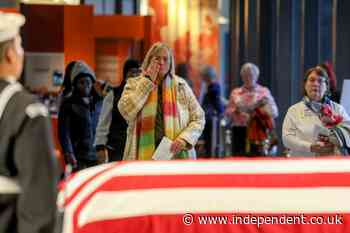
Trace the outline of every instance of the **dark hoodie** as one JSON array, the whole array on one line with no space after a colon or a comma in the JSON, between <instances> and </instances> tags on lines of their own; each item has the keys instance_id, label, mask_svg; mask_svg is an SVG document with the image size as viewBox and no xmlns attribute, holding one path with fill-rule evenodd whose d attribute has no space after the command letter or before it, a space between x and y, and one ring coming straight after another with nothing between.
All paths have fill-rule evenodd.
<instances>
[{"instance_id":1,"label":"dark hoodie","mask_svg":"<svg viewBox=\"0 0 350 233\"><path fill-rule=\"evenodd\" d=\"M80 77L89 76L94 83L96 79L94 73L84 62L78 61L71 70L71 82L73 87L72 94L65 97L64 98L60 107L58 118L58 128L59 138L64 154L73 154L78 161L97 161L96 151L93 145L95 138L95 134L99 115L101 107L102 99L92 90L90 97L90 103L88 104L83 101L77 90L76 85L77 81Z\"/></svg>"}]
</instances>

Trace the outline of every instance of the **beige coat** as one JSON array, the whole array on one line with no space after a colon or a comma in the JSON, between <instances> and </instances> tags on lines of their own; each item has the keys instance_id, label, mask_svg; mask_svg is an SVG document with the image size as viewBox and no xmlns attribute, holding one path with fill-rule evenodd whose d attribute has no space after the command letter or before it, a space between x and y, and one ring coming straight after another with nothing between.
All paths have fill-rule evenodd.
<instances>
[{"instance_id":1,"label":"beige coat","mask_svg":"<svg viewBox=\"0 0 350 233\"><path fill-rule=\"evenodd\" d=\"M127 138L124 153L123 160L135 160L137 152L137 144L138 140L136 130L136 120L138 114L145 104L146 101L155 84L147 78L142 76L129 79L125 87L120 100L118 104L118 108L123 117L128 121ZM196 157L196 153L194 147L202 133L205 123L205 119L204 112L198 102L190 87L188 85L184 79L174 75L175 79L177 102L177 108L179 112L180 122L180 127L182 131L178 137L184 140L188 143L189 157L195 159Z\"/></svg>"}]
</instances>

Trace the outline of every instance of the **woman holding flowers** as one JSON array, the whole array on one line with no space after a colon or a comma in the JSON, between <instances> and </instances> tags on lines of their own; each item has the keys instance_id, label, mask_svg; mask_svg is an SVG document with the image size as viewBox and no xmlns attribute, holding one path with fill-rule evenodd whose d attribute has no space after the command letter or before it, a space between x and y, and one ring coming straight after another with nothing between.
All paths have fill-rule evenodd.
<instances>
[{"instance_id":1,"label":"woman holding flowers","mask_svg":"<svg viewBox=\"0 0 350 233\"><path fill-rule=\"evenodd\" d=\"M350 119L343 106L334 102L329 99L329 78L326 71L321 66L317 66L308 70L305 75L304 82L304 96L302 100L289 108L283 123L283 142L288 151L288 156L306 156L311 157L315 156L340 154L347 155L350 151Z\"/></svg>"}]
</instances>

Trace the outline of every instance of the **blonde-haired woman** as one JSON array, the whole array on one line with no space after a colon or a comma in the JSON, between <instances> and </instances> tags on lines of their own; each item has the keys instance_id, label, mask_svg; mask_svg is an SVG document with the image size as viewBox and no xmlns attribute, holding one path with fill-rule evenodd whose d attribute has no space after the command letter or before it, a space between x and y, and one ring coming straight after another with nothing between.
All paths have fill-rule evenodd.
<instances>
[{"instance_id":1,"label":"blonde-haired woman","mask_svg":"<svg viewBox=\"0 0 350 233\"><path fill-rule=\"evenodd\" d=\"M186 82L180 77L175 75L174 69L175 65L172 51L167 45L158 42L153 45L147 53L141 68L142 72L140 76L132 79L129 79L125 87L118 105L120 112L128 123L127 138L123 159L128 160L151 160L155 150L164 136L172 140L171 151L174 155L174 158L196 158L194 147L203 130L205 122L204 113L191 89Z\"/></svg>"}]
</instances>

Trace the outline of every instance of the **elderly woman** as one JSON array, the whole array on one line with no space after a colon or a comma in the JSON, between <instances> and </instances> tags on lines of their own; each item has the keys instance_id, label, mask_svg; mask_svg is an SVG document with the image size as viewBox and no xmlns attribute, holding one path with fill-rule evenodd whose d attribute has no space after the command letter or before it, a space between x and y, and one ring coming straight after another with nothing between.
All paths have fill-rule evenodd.
<instances>
[{"instance_id":1,"label":"elderly woman","mask_svg":"<svg viewBox=\"0 0 350 233\"><path fill-rule=\"evenodd\" d=\"M191 89L185 80L175 75L174 68L175 65L172 51L169 47L162 43L155 43L149 50L141 67L142 71L141 76L128 80L118 104L118 108L128 124L127 137L123 158L126 160L151 160L155 150L164 136L173 141L170 148L174 158L196 158L194 147L203 130L205 122L204 113Z\"/></svg>"},{"instance_id":2,"label":"elderly woman","mask_svg":"<svg viewBox=\"0 0 350 233\"><path fill-rule=\"evenodd\" d=\"M243 86L235 89L231 92L230 99L226 109L225 114L231 120L233 125L232 130L232 151L234 155L264 155L269 154L275 139L271 137L274 127L274 120L278 115L278 108L270 92L267 88L262 86L257 83L259 75L259 69L255 64L249 63L245 63L242 67L240 72L243 82Z\"/></svg>"},{"instance_id":3,"label":"elderly woman","mask_svg":"<svg viewBox=\"0 0 350 233\"><path fill-rule=\"evenodd\" d=\"M328 99L330 85L330 81L326 71L320 66L309 69L306 73L304 81L304 96L302 100L289 108L283 123L283 142L289 151L288 156L312 156L336 154L348 154L349 136L349 131L350 127L349 122L349 117L342 106Z\"/></svg>"}]
</instances>

